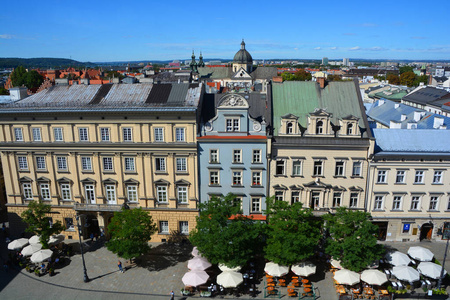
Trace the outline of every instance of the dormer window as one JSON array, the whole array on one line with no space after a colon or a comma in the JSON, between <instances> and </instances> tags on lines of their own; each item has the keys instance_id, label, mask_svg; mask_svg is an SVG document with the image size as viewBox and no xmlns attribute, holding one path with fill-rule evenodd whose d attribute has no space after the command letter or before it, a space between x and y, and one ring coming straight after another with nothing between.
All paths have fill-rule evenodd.
<instances>
[{"instance_id":1,"label":"dormer window","mask_svg":"<svg viewBox=\"0 0 450 300\"><path fill-rule=\"evenodd\" d=\"M323 121L319 120L316 123L316 134L323 134Z\"/></svg>"},{"instance_id":2,"label":"dormer window","mask_svg":"<svg viewBox=\"0 0 450 300\"><path fill-rule=\"evenodd\" d=\"M235 131L239 131L239 118L229 118L227 119L226 120L226 131L229 132Z\"/></svg>"},{"instance_id":3,"label":"dormer window","mask_svg":"<svg viewBox=\"0 0 450 300\"><path fill-rule=\"evenodd\" d=\"M286 129L286 133L289 134L293 134L294 132L293 128L293 124L294 123L291 122L287 123Z\"/></svg>"},{"instance_id":4,"label":"dormer window","mask_svg":"<svg viewBox=\"0 0 450 300\"><path fill-rule=\"evenodd\" d=\"M353 133L353 125L352 123L348 123L347 126L347 135L352 135Z\"/></svg>"}]
</instances>

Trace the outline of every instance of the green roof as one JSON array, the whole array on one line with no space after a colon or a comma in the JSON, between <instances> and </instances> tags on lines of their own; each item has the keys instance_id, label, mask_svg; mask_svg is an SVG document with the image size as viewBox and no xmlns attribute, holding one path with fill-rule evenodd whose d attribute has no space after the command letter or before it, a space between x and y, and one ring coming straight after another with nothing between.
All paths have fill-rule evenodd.
<instances>
[{"instance_id":1,"label":"green roof","mask_svg":"<svg viewBox=\"0 0 450 300\"><path fill-rule=\"evenodd\" d=\"M360 102L358 94L360 92L353 81L335 82L329 82L324 89L320 89L318 82L286 81L286 82L273 84L273 105L274 135L278 135L278 129L281 123L281 117L289 113L299 117L298 121L301 126L306 127L309 114L313 112L317 108L326 109L327 112L333 115L331 120L335 124L339 124L339 119L352 115L359 118L359 126L365 127L362 114Z\"/></svg>"},{"instance_id":2,"label":"green roof","mask_svg":"<svg viewBox=\"0 0 450 300\"><path fill-rule=\"evenodd\" d=\"M379 92L374 94L373 97L379 99L383 98L389 100L400 100L409 93L406 93L408 92L401 90L403 91L391 93L385 93L385 91Z\"/></svg>"}]
</instances>

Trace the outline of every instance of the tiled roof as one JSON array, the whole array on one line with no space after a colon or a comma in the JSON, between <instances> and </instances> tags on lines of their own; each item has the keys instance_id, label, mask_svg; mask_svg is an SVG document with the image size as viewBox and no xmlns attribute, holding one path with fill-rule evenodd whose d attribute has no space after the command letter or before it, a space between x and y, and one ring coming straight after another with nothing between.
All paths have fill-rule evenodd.
<instances>
[{"instance_id":1,"label":"tiled roof","mask_svg":"<svg viewBox=\"0 0 450 300\"><path fill-rule=\"evenodd\" d=\"M439 104L435 101L439 101L443 99L447 99L450 97L450 93L445 90L432 87L426 87L424 88L417 89L412 92L404 97L403 96L403 100L424 105L430 104L441 105L448 101L443 100L442 103Z\"/></svg>"}]
</instances>

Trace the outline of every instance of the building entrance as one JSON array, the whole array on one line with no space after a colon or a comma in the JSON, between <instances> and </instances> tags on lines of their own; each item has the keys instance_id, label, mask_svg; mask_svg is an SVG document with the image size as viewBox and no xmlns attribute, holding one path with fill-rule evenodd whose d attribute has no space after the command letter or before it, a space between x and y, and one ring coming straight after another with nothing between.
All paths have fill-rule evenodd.
<instances>
[{"instance_id":1,"label":"building entrance","mask_svg":"<svg viewBox=\"0 0 450 300\"><path fill-rule=\"evenodd\" d=\"M374 225L378 226L378 230L377 239L381 241L385 241L386 239L388 224L388 222L373 222Z\"/></svg>"},{"instance_id":2,"label":"building entrance","mask_svg":"<svg viewBox=\"0 0 450 300\"><path fill-rule=\"evenodd\" d=\"M423 239L430 240L431 240L432 237L433 225L434 224L428 223L421 225L420 234L420 241L425 240Z\"/></svg>"}]
</instances>

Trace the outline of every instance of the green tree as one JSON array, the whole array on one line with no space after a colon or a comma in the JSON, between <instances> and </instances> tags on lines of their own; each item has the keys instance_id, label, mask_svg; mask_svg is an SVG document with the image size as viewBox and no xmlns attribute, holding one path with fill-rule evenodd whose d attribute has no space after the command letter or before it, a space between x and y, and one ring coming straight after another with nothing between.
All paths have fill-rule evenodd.
<instances>
[{"instance_id":1,"label":"green tree","mask_svg":"<svg viewBox=\"0 0 450 300\"><path fill-rule=\"evenodd\" d=\"M10 75L13 87L19 87L23 85L25 85L25 76L27 72L25 68L22 66L18 66L18 67L14 69L14 70Z\"/></svg>"},{"instance_id":2,"label":"green tree","mask_svg":"<svg viewBox=\"0 0 450 300\"><path fill-rule=\"evenodd\" d=\"M43 76L39 74L36 70L31 70L24 75L25 86L30 89L37 88L42 84L44 80Z\"/></svg>"},{"instance_id":3,"label":"green tree","mask_svg":"<svg viewBox=\"0 0 450 300\"><path fill-rule=\"evenodd\" d=\"M412 72L406 72L401 74L400 77L400 84L405 85L409 87L412 87L414 84L416 77L415 73L411 71Z\"/></svg>"},{"instance_id":4,"label":"green tree","mask_svg":"<svg viewBox=\"0 0 450 300\"><path fill-rule=\"evenodd\" d=\"M214 264L222 263L230 267L242 266L251 258L259 254L263 246L263 238L262 238L264 227L262 223L246 218L241 215L240 205L233 194L229 193L226 197L212 197L208 202L199 204L200 213L197 219L197 226L190 234L189 239L210 262Z\"/></svg>"},{"instance_id":5,"label":"green tree","mask_svg":"<svg viewBox=\"0 0 450 300\"><path fill-rule=\"evenodd\" d=\"M295 80L302 81L309 81L313 78L312 77L311 73L308 72L303 69L296 71L295 74Z\"/></svg>"},{"instance_id":6,"label":"green tree","mask_svg":"<svg viewBox=\"0 0 450 300\"><path fill-rule=\"evenodd\" d=\"M334 258L340 260L343 267L353 271L359 272L375 261L379 260L383 256L384 252L383 246L377 243L376 233L378 227L370 222L370 214L360 211L349 210L344 207L337 208L336 215L325 215L326 225L327 230L330 235L326 242L326 253L330 255Z\"/></svg>"},{"instance_id":7,"label":"green tree","mask_svg":"<svg viewBox=\"0 0 450 300\"><path fill-rule=\"evenodd\" d=\"M413 72L413 67L411 66L403 66L399 68L399 73L402 74L408 72Z\"/></svg>"},{"instance_id":8,"label":"green tree","mask_svg":"<svg viewBox=\"0 0 450 300\"><path fill-rule=\"evenodd\" d=\"M291 81L295 80L295 75L291 73L287 72L283 72L281 75L283 79L283 81Z\"/></svg>"},{"instance_id":9,"label":"green tree","mask_svg":"<svg viewBox=\"0 0 450 300\"><path fill-rule=\"evenodd\" d=\"M291 205L285 201L278 201L271 197L266 200L267 209L266 212L268 220L267 239L267 244L265 248L265 258L282 265L291 265L299 262L312 256L321 236L322 221L313 216L311 209L307 208L303 208L301 203L297 202Z\"/></svg>"},{"instance_id":10,"label":"green tree","mask_svg":"<svg viewBox=\"0 0 450 300\"><path fill-rule=\"evenodd\" d=\"M425 75L420 75L422 76L417 76L415 77L414 86L418 86L421 84L419 83L424 83L425 85L428 84L429 78L429 76Z\"/></svg>"},{"instance_id":11,"label":"green tree","mask_svg":"<svg viewBox=\"0 0 450 300\"><path fill-rule=\"evenodd\" d=\"M24 222L28 224L26 231L36 234L40 236L40 241L44 249L49 248L48 242L50 237L55 234L59 233L64 229L60 221L58 221L51 223L49 219L51 215L51 206L41 202L31 201L28 205L28 209L23 212L21 216L22 216Z\"/></svg>"},{"instance_id":12,"label":"green tree","mask_svg":"<svg viewBox=\"0 0 450 300\"><path fill-rule=\"evenodd\" d=\"M107 249L125 259L131 259L146 253L150 250L150 246L148 244L153 234L157 232L157 227L154 223L152 217L140 207L135 209L123 209L120 211L115 213L108 226L108 230L111 234L111 238L107 243Z\"/></svg>"},{"instance_id":13,"label":"green tree","mask_svg":"<svg viewBox=\"0 0 450 300\"><path fill-rule=\"evenodd\" d=\"M0 95L10 95L9 91L5 88L2 86L0 86Z\"/></svg>"},{"instance_id":14,"label":"green tree","mask_svg":"<svg viewBox=\"0 0 450 300\"><path fill-rule=\"evenodd\" d=\"M392 74L388 74L386 78L388 80L389 84L398 85L400 84L400 79L398 75Z\"/></svg>"},{"instance_id":15,"label":"green tree","mask_svg":"<svg viewBox=\"0 0 450 300\"><path fill-rule=\"evenodd\" d=\"M330 81L342 81L342 77L339 75L328 75L327 80Z\"/></svg>"}]
</instances>

